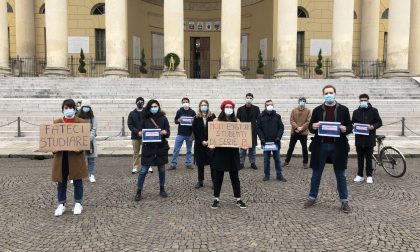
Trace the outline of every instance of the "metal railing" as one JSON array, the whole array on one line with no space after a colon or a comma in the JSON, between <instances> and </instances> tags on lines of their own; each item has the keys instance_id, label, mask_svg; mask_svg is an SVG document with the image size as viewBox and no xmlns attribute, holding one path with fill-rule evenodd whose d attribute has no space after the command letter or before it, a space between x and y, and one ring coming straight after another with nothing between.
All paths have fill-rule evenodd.
<instances>
[{"instance_id":1,"label":"metal railing","mask_svg":"<svg viewBox=\"0 0 420 252\"><path fill-rule=\"evenodd\" d=\"M37 77L42 75L46 67L46 59L33 57L31 58L23 58L18 57L14 58L10 58L10 66L14 77ZM220 59L212 59L214 60L202 61L199 63L189 60L184 60L184 68L188 78L199 78L210 79L217 78L221 65ZM382 61L374 60L376 61L353 61L352 68L354 74L356 78L367 79L379 79L383 77L386 63ZM106 67L106 61L98 61L91 57L85 58L86 77L102 77ZM301 63L297 63L296 67L298 75L305 79L310 79L317 78L314 70L317 65L316 59L311 59ZM148 73L147 78L159 78L164 71L163 60L158 60L146 59ZM241 60L240 65L242 73L246 79L255 79L258 60ZM127 58L127 62L129 77L135 78L140 77L140 59ZM269 79L273 78L275 72L276 60L264 60L264 78ZM68 58L68 66L71 76L78 76L79 58L72 56ZM332 62L330 59L325 59L322 66L323 74L323 78L331 78Z\"/></svg>"}]
</instances>

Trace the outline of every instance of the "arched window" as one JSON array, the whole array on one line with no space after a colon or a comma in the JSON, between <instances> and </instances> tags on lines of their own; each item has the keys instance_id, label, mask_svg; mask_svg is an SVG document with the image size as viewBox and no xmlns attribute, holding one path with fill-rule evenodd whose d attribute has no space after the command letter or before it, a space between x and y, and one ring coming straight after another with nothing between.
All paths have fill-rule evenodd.
<instances>
[{"instance_id":1,"label":"arched window","mask_svg":"<svg viewBox=\"0 0 420 252\"><path fill-rule=\"evenodd\" d=\"M104 15L105 13L105 3L99 3L97 4L93 7L91 11L91 15Z\"/></svg>"},{"instance_id":2,"label":"arched window","mask_svg":"<svg viewBox=\"0 0 420 252\"><path fill-rule=\"evenodd\" d=\"M388 19L389 13L389 8L387 8L387 10L386 8L382 14L381 19Z\"/></svg>"},{"instance_id":3,"label":"arched window","mask_svg":"<svg viewBox=\"0 0 420 252\"><path fill-rule=\"evenodd\" d=\"M11 5L8 3L7 4L7 13L13 13L13 9Z\"/></svg>"},{"instance_id":4,"label":"arched window","mask_svg":"<svg viewBox=\"0 0 420 252\"><path fill-rule=\"evenodd\" d=\"M39 14L45 14L45 4L42 4L39 10Z\"/></svg>"},{"instance_id":5,"label":"arched window","mask_svg":"<svg viewBox=\"0 0 420 252\"><path fill-rule=\"evenodd\" d=\"M309 16L308 12L304 7L300 6L298 6L297 13L298 18L309 18Z\"/></svg>"},{"instance_id":6,"label":"arched window","mask_svg":"<svg viewBox=\"0 0 420 252\"><path fill-rule=\"evenodd\" d=\"M357 19L357 14L355 10L354 13L354 19Z\"/></svg>"}]
</instances>

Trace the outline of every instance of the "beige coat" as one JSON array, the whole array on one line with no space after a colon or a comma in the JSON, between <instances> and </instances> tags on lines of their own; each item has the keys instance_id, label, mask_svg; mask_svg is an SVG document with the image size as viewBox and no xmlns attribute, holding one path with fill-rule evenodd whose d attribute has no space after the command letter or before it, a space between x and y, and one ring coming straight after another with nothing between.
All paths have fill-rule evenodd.
<instances>
[{"instance_id":1,"label":"beige coat","mask_svg":"<svg viewBox=\"0 0 420 252\"><path fill-rule=\"evenodd\" d=\"M304 107L302 110L297 107L292 110L290 117L290 123L292 127L291 131L291 135L296 134L298 134L294 131L299 127L302 127L301 135L308 135L308 128L309 122L311 118L311 112L308 108Z\"/></svg>"},{"instance_id":2,"label":"beige coat","mask_svg":"<svg viewBox=\"0 0 420 252\"><path fill-rule=\"evenodd\" d=\"M68 151L69 171L69 179L74 180L81 179L88 176L87 166L84 151L78 152ZM52 163L52 181L57 182L62 182L62 163L63 153L64 152L60 151L55 153ZM83 119L76 117L74 123L86 123ZM55 123L64 123L63 119L61 118L53 121Z\"/></svg>"}]
</instances>

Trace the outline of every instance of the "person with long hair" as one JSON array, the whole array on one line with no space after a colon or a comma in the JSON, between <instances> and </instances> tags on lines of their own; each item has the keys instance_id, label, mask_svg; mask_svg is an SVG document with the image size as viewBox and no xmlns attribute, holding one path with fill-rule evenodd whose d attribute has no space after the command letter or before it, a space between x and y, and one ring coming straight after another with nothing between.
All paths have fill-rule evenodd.
<instances>
[{"instance_id":1,"label":"person with long hair","mask_svg":"<svg viewBox=\"0 0 420 252\"><path fill-rule=\"evenodd\" d=\"M91 126L90 133L90 150L85 152L85 156L87 157L88 169L88 176L89 180L92 184L96 182L95 174L96 176L96 157L98 157L96 140L97 122L92 109L90 100L83 100L81 104L81 108L76 115L80 118L84 119L88 124L89 122Z\"/></svg>"},{"instance_id":2,"label":"person with long hair","mask_svg":"<svg viewBox=\"0 0 420 252\"><path fill-rule=\"evenodd\" d=\"M143 145L141 155L141 167L138 178L137 188L137 192L135 197L135 201L139 201L142 199L142 195L141 195L144 183L149 167L154 166L158 167L160 190L160 197L166 198L168 195L165 190L165 166L168 162L168 155L169 147L167 139L170 135L170 127L169 122L165 114L161 109L161 107L158 101L152 98L147 104L145 108L145 116L140 126L140 134L143 134L143 129L160 129L161 142L147 142L143 141Z\"/></svg>"},{"instance_id":3,"label":"person with long hair","mask_svg":"<svg viewBox=\"0 0 420 252\"><path fill-rule=\"evenodd\" d=\"M83 191L83 184L82 179L87 177L87 171L86 162L83 151L58 151L53 153L54 155L52 165L52 181L57 182L57 190L58 206L54 214L55 216L59 216L63 215L66 209L65 205L66 203L67 183L69 179L74 181L73 185L74 187L74 201L75 203L73 211L74 215L80 215L82 211ZM54 120L54 123L85 123L85 121L75 115L76 111L76 105L73 99L67 99L63 101L61 108L64 116L58 119Z\"/></svg>"},{"instance_id":4,"label":"person with long hair","mask_svg":"<svg viewBox=\"0 0 420 252\"><path fill-rule=\"evenodd\" d=\"M192 126L195 139L194 150L194 162L198 168L198 181L195 188L200 188L204 186L204 165L210 165L210 160L208 156L208 122L213 121L216 117L209 109L209 102L206 100L201 100L199 104L198 111L194 119ZM213 182L213 173L213 169L211 169L211 177Z\"/></svg>"},{"instance_id":5,"label":"person with long hair","mask_svg":"<svg viewBox=\"0 0 420 252\"><path fill-rule=\"evenodd\" d=\"M229 172L231 183L233 188L234 196L237 200L236 205L242 209L246 208L246 204L242 201L241 196L241 190L239 176L240 164L239 149L237 148L219 147L209 146L214 149L214 150L211 162L211 168L214 169L214 196L215 198L212 207L214 209L220 208L220 193L222 186L224 175L225 172ZM220 107L222 111L221 112L218 117L215 121L228 122L240 122L240 120L236 118L234 111L235 105L231 100L225 100Z\"/></svg>"}]
</instances>

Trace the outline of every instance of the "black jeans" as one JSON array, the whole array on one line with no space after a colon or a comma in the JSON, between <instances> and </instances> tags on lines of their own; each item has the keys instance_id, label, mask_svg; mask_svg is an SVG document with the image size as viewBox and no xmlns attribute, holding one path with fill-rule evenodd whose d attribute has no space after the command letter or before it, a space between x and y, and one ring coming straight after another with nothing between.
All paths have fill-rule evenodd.
<instances>
[{"instance_id":1,"label":"black jeans","mask_svg":"<svg viewBox=\"0 0 420 252\"><path fill-rule=\"evenodd\" d=\"M204 181L204 166L198 166L198 181L200 182ZM211 177L212 182L214 182L214 169L211 169L210 167Z\"/></svg>"},{"instance_id":2,"label":"black jeans","mask_svg":"<svg viewBox=\"0 0 420 252\"><path fill-rule=\"evenodd\" d=\"M289 144L289 148L287 152L287 154L285 162L289 163L291 159L295 146L298 140L299 140L302 146L303 162L303 163L307 164L308 162L308 158L307 139L307 135L293 134L292 133Z\"/></svg>"},{"instance_id":3,"label":"black jeans","mask_svg":"<svg viewBox=\"0 0 420 252\"><path fill-rule=\"evenodd\" d=\"M241 196L240 184L239 175L238 171L229 171L229 173L233 190L235 199L236 198L240 198ZM225 171L221 171L215 170L214 173L214 197L218 198L220 195L220 193L222 186Z\"/></svg>"},{"instance_id":4,"label":"black jeans","mask_svg":"<svg viewBox=\"0 0 420 252\"><path fill-rule=\"evenodd\" d=\"M372 159L373 151L374 147L364 147L356 146L356 150L358 159L358 171L357 175L361 177L365 176L364 175L364 162L366 159L366 173L367 177L371 177L372 175L373 170L372 167Z\"/></svg>"}]
</instances>

